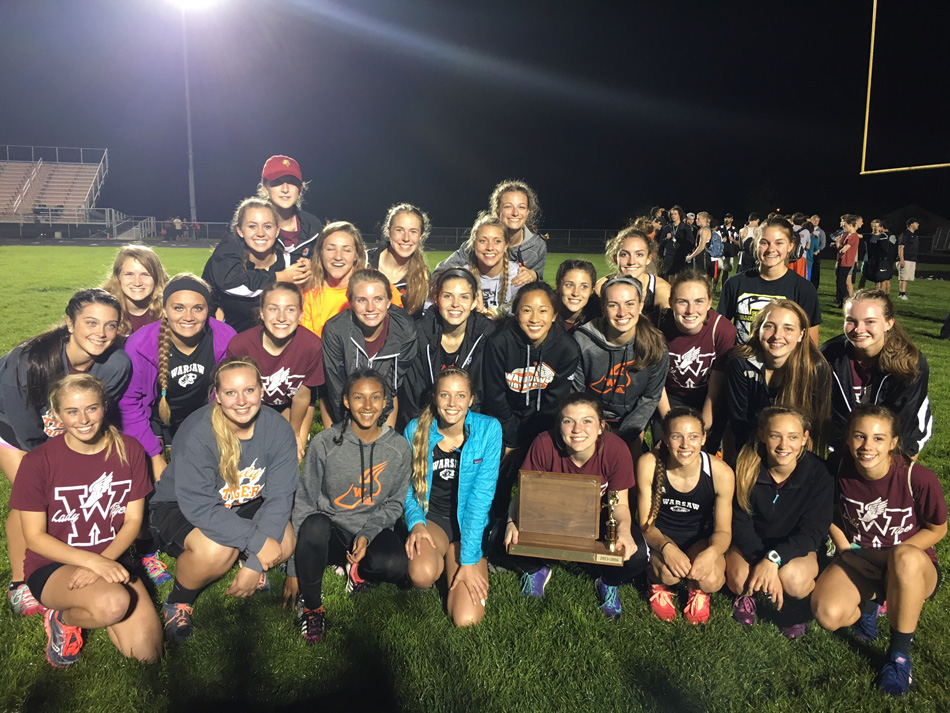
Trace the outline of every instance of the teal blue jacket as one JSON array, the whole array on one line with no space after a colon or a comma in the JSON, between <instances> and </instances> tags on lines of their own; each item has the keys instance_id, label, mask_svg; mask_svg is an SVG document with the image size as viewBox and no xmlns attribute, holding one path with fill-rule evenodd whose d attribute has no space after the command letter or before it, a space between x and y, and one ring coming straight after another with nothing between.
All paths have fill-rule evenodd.
<instances>
[{"instance_id":1,"label":"teal blue jacket","mask_svg":"<svg viewBox=\"0 0 950 713\"><path fill-rule=\"evenodd\" d=\"M465 441L462 445L458 479L458 505L457 514L461 535L460 565L474 565L481 559L483 534L488 524L489 511L494 495L498 477L502 447L502 431L499 420L470 410L465 420ZM406 495L404 515L409 531L418 523L426 524L426 513L410 487ZM431 492L433 475L432 448L444 438L437 430L437 424L434 420L430 428L428 450L426 454L427 468L427 492ZM418 425L418 419L414 419L407 425L404 435L411 445Z\"/></svg>"}]
</instances>

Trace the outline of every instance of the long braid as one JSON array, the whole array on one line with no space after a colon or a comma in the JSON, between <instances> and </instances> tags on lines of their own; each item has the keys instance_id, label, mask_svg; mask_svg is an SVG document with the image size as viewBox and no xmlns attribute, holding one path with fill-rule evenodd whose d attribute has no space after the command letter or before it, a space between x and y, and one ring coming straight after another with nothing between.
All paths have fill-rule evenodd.
<instances>
[{"instance_id":1,"label":"long braid","mask_svg":"<svg viewBox=\"0 0 950 713\"><path fill-rule=\"evenodd\" d=\"M508 302L507 296L508 288L510 265L510 261L506 259L503 268L502 273L500 277L500 281L498 299L499 309Z\"/></svg>"},{"instance_id":2,"label":"long braid","mask_svg":"<svg viewBox=\"0 0 950 713\"><path fill-rule=\"evenodd\" d=\"M169 425L171 421L171 410L167 398L167 393L169 378L169 357L171 342L171 330L166 316L162 316L158 342L158 384L160 388L159 411L159 417L164 425Z\"/></svg>"},{"instance_id":3,"label":"long braid","mask_svg":"<svg viewBox=\"0 0 950 713\"><path fill-rule=\"evenodd\" d=\"M412 440L412 449L413 453L412 464L411 487L417 500L425 511L428 506L428 480L429 433L434 417L435 407L430 403L421 413L417 422L417 427Z\"/></svg>"},{"instance_id":4,"label":"long braid","mask_svg":"<svg viewBox=\"0 0 950 713\"><path fill-rule=\"evenodd\" d=\"M348 409L344 409L343 415L340 424L340 433L332 439L336 445L341 445L343 441L351 416Z\"/></svg>"},{"instance_id":5,"label":"long braid","mask_svg":"<svg viewBox=\"0 0 950 713\"><path fill-rule=\"evenodd\" d=\"M669 449L665 443L661 443L655 458L655 465L654 476L652 486L652 501L649 516L647 519L647 525L653 525L660 510L662 493L666 483L666 478L667 460L670 456Z\"/></svg>"}]
</instances>

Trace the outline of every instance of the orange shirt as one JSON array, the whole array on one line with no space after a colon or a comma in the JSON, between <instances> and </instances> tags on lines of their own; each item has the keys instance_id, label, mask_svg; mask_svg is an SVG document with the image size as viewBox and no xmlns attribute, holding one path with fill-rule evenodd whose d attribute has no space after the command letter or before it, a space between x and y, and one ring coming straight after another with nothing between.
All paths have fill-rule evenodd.
<instances>
[{"instance_id":1,"label":"orange shirt","mask_svg":"<svg viewBox=\"0 0 950 713\"><path fill-rule=\"evenodd\" d=\"M308 291L304 294L302 315L300 325L322 337L322 331L326 322L331 318L349 307L346 293L347 287L332 287L325 286ZM402 308L403 304L401 296L393 284L392 289L393 297L391 303Z\"/></svg>"}]
</instances>

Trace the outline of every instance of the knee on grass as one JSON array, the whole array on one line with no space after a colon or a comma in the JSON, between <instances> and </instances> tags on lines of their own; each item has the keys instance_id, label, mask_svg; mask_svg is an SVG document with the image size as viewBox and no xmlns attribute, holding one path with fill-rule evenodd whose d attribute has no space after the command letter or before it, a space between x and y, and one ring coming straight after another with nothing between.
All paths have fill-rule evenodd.
<instances>
[{"instance_id":1,"label":"knee on grass","mask_svg":"<svg viewBox=\"0 0 950 713\"><path fill-rule=\"evenodd\" d=\"M425 558L417 556L409 561L408 570L408 574L413 586L419 589L427 589L431 587L441 574L441 569L434 558Z\"/></svg>"},{"instance_id":2,"label":"knee on grass","mask_svg":"<svg viewBox=\"0 0 950 713\"><path fill-rule=\"evenodd\" d=\"M478 607L471 606L467 607L458 607L450 614L455 627L460 628L473 626L479 623L484 616L486 610L482 607Z\"/></svg>"}]
</instances>

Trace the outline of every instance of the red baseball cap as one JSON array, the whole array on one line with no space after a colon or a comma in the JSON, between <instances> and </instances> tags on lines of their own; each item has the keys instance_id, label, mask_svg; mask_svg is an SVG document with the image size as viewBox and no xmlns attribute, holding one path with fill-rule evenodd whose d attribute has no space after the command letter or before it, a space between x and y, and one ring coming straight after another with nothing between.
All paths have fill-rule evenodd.
<instances>
[{"instance_id":1,"label":"red baseball cap","mask_svg":"<svg viewBox=\"0 0 950 713\"><path fill-rule=\"evenodd\" d=\"M283 155L273 155L265 163L262 172L262 180L271 182L283 177L289 176L293 177L302 182L302 174L298 162L290 157Z\"/></svg>"}]
</instances>

